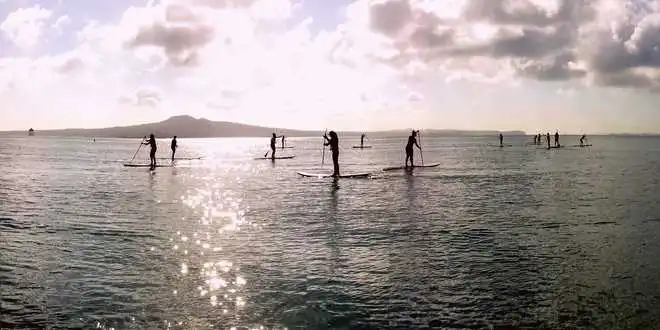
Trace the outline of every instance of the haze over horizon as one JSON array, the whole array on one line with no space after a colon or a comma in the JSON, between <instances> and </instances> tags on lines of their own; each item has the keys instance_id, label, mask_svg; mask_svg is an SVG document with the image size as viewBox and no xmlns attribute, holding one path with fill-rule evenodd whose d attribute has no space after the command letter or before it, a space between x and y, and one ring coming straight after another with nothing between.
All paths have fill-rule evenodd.
<instances>
[{"instance_id":1,"label":"haze over horizon","mask_svg":"<svg viewBox=\"0 0 660 330\"><path fill-rule=\"evenodd\" d=\"M335 0L120 0L109 2L76 2L69 0L0 0L0 130L99 128L154 123L178 115L263 126L308 130L330 127L337 130L368 131L413 128L542 132L559 130L562 134L635 133L660 133L660 113L654 108L660 96L660 50L656 49L660 35L660 4L643 0Z\"/></svg>"}]
</instances>

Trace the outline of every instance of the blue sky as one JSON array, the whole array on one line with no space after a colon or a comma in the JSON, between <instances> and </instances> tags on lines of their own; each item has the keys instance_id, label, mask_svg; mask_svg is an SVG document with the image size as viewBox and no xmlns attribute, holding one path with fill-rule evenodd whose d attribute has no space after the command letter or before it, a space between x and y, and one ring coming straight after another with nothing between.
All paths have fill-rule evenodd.
<instances>
[{"instance_id":1,"label":"blue sky","mask_svg":"<svg viewBox=\"0 0 660 330\"><path fill-rule=\"evenodd\" d=\"M530 133L558 130L563 133L660 132L660 112L656 109L660 88L660 6L653 1L633 0L277 0L125 0L103 1L59 0L0 0L0 130L114 126L159 121L180 113L211 119L295 128L332 127L339 130L364 130L402 128L434 128L524 130Z\"/></svg>"}]
</instances>

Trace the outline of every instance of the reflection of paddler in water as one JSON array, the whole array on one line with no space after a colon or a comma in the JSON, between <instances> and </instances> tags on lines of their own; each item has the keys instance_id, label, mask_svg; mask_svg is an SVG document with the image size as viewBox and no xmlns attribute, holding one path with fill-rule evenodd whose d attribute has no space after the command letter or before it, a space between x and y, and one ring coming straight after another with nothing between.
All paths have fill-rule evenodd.
<instances>
[{"instance_id":1,"label":"reflection of paddler in water","mask_svg":"<svg viewBox=\"0 0 660 330\"><path fill-rule=\"evenodd\" d=\"M326 141L323 146L329 146L332 152L333 170L333 176L338 176L340 175L338 159L339 155L339 140L337 134L333 131L329 131L330 138L326 135L323 136Z\"/></svg>"},{"instance_id":2,"label":"reflection of paddler in water","mask_svg":"<svg viewBox=\"0 0 660 330\"><path fill-rule=\"evenodd\" d=\"M414 156L413 147L413 146L417 146L420 151L422 149L421 148L418 143L416 138L417 134L417 131L413 130L410 136L409 136L407 144L405 149L406 153L405 166L407 169L408 165L408 161L410 158L410 164L411 168L414 167L413 156Z\"/></svg>"},{"instance_id":3,"label":"reflection of paddler in water","mask_svg":"<svg viewBox=\"0 0 660 330\"><path fill-rule=\"evenodd\" d=\"M157 146L154 134L150 134L149 139L150 140L143 142L144 145L148 145L151 147L150 154L150 168L153 169L156 167L156 157L155 157L157 149Z\"/></svg>"}]
</instances>

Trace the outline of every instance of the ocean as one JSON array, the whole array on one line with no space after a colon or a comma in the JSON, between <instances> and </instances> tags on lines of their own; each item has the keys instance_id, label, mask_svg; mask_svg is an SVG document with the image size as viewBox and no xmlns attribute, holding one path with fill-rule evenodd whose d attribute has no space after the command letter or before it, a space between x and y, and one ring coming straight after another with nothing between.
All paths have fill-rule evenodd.
<instances>
[{"instance_id":1,"label":"ocean","mask_svg":"<svg viewBox=\"0 0 660 330\"><path fill-rule=\"evenodd\" d=\"M534 328L649 329L660 325L660 137L588 137L592 147L547 150L530 144L532 137L505 137L506 148L498 148L497 137L422 137L424 164L440 163L439 167L378 173L382 167L402 165L405 137L366 140L372 149L352 149L359 139L343 138L340 159L342 174L368 171L378 174L370 179L303 178L295 171L330 172L332 167L329 149L323 165L321 138L289 138L290 149L278 150L278 154L297 156L284 161L253 160L268 151L269 139L179 139L178 157L205 156L203 160L180 160L173 168L129 168L121 165L137 151L139 140L4 136L0 138L0 328L171 329L303 329ZM158 157L169 157L169 139L159 140ZM139 151L135 161L148 164L147 146ZM563 145L577 144L577 137L561 137Z\"/></svg>"}]
</instances>

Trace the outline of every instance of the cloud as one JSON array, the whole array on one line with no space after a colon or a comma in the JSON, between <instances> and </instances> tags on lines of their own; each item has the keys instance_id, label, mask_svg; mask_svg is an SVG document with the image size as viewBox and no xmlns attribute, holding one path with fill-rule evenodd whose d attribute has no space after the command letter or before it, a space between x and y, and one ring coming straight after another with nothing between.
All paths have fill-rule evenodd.
<instances>
[{"instance_id":1,"label":"cloud","mask_svg":"<svg viewBox=\"0 0 660 330\"><path fill-rule=\"evenodd\" d=\"M52 25L52 27L58 31L60 33L64 32L63 31L64 26L70 24L71 22L71 20L69 16L67 15L62 15L64 16L60 16Z\"/></svg>"},{"instance_id":2,"label":"cloud","mask_svg":"<svg viewBox=\"0 0 660 330\"><path fill-rule=\"evenodd\" d=\"M27 8L20 8L9 14L6 18L0 25L0 29L10 41L19 47L25 49L30 48L37 44L41 36L45 21L51 17L52 13L50 10L43 8L39 5Z\"/></svg>"},{"instance_id":3,"label":"cloud","mask_svg":"<svg viewBox=\"0 0 660 330\"><path fill-rule=\"evenodd\" d=\"M135 91L134 95L123 95L119 96L117 100L120 104L154 108L158 107L162 100L163 94L161 90L155 87L142 87Z\"/></svg>"}]
</instances>

